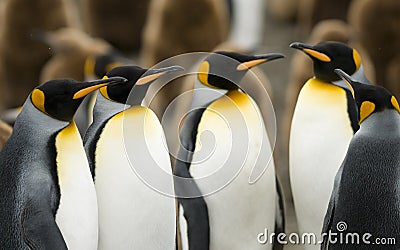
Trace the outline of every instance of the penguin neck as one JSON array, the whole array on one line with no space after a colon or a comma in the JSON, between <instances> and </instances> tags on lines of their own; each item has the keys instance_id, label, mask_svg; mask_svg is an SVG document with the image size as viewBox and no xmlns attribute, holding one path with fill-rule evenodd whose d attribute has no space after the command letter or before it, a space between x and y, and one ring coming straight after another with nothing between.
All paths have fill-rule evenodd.
<instances>
[{"instance_id":1,"label":"penguin neck","mask_svg":"<svg viewBox=\"0 0 400 250\"><path fill-rule=\"evenodd\" d=\"M111 101L106 98L99 92L97 93L96 102L93 111L94 123L98 123L102 124L103 123L116 114L121 112L126 109L130 107L130 105Z\"/></svg>"},{"instance_id":2,"label":"penguin neck","mask_svg":"<svg viewBox=\"0 0 400 250\"><path fill-rule=\"evenodd\" d=\"M360 65L359 69L351 75L352 78L360 82L368 84L372 84L370 82L365 75L364 68L363 70L363 65ZM336 80L338 81L334 81L333 84L342 87L340 88L348 89L348 87L346 83L342 80Z\"/></svg>"},{"instance_id":3,"label":"penguin neck","mask_svg":"<svg viewBox=\"0 0 400 250\"><path fill-rule=\"evenodd\" d=\"M360 124L360 132L367 131L371 133L370 131L373 131L374 136L385 137L383 136L389 137L393 137L394 134L400 135L400 115L398 111L393 109L385 109L384 111L378 112L372 114L367 118Z\"/></svg>"},{"instance_id":4,"label":"penguin neck","mask_svg":"<svg viewBox=\"0 0 400 250\"><path fill-rule=\"evenodd\" d=\"M32 136L33 137L38 139L33 143L37 144L42 142L47 144L47 140L41 140L41 138L48 138L69 125L71 122L61 121L53 118L45 114L37 109L31 102L29 97L25 102L21 111L15 122L14 127L14 131L22 131L31 135L33 135L28 138L19 138L22 140L31 140Z\"/></svg>"},{"instance_id":5,"label":"penguin neck","mask_svg":"<svg viewBox=\"0 0 400 250\"><path fill-rule=\"evenodd\" d=\"M132 89L127 101L127 105L128 104L131 106L138 106L142 105L143 101L146 96L148 90L151 84L149 82L148 84L140 85L135 85Z\"/></svg>"},{"instance_id":6,"label":"penguin neck","mask_svg":"<svg viewBox=\"0 0 400 250\"><path fill-rule=\"evenodd\" d=\"M210 88L201 83L197 78L195 84L195 89L193 93L192 101L191 103L190 110L194 110L199 108L206 107L211 103L219 98L223 96L227 93L227 91L222 89L218 89Z\"/></svg>"}]
</instances>

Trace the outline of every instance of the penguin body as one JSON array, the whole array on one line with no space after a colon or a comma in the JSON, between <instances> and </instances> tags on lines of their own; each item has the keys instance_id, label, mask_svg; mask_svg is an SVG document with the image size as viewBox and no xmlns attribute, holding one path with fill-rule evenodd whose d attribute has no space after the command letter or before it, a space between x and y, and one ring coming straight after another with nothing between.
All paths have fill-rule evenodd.
<instances>
[{"instance_id":1,"label":"penguin body","mask_svg":"<svg viewBox=\"0 0 400 250\"><path fill-rule=\"evenodd\" d=\"M345 91L330 84L316 79L311 79L304 86L300 92L293 117L290 138L290 177L296 214L300 233L307 232L314 232L320 235L319 231L322 227L322 221L328 201L334 177L337 171L338 166L336 164L342 160L354 132L351 126L347 110L348 106L346 102L347 98Z\"/></svg>"},{"instance_id":2,"label":"penguin body","mask_svg":"<svg viewBox=\"0 0 400 250\"><path fill-rule=\"evenodd\" d=\"M175 203L173 198L163 195L145 184L135 172L134 167L149 168L155 167L162 168L165 172L172 172L162 129L155 114L149 109L144 107L132 107L112 117L105 126L96 145L95 172L95 183L99 206L100 233L99 238L99 249L109 249L117 246L124 250L133 246L140 248L159 249L173 249L175 244L174 238L175 234ZM149 151L158 152L153 154L143 150L144 145L136 143L143 140L142 135L146 135L147 146ZM169 187L169 193L173 192L172 177ZM129 124L130 129L123 128Z\"/></svg>"},{"instance_id":3,"label":"penguin body","mask_svg":"<svg viewBox=\"0 0 400 250\"><path fill-rule=\"evenodd\" d=\"M64 79L47 82L35 89L26 101L16 121L13 132L0 154L1 174L1 219L2 223L0 241L3 248L10 249L68 249L97 249L97 206L95 190L91 178L87 160L77 128L72 120L73 116L83 97L91 91L108 83L122 81L122 78L105 80L88 83L78 83L74 81Z\"/></svg>"},{"instance_id":4,"label":"penguin body","mask_svg":"<svg viewBox=\"0 0 400 250\"><path fill-rule=\"evenodd\" d=\"M148 76L143 76L147 70L132 66L124 66L115 68L106 74L107 77L115 75L123 75L129 78L129 89L121 89L117 86L111 86L101 90L98 94L94 110L94 121L86 133L84 143L94 178L99 210L99 249L109 249L113 248L126 249L130 248L145 249L173 249L175 245L175 200L161 192L173 195L172 171L163 131L159 121L151 109L139 105L143 96L131 107L126 103L131 89L140 81L151 81L171 69L148 71ZM147 185L139 174L142 169L153 172L158 169L170 174L165 186L166 190L158 191ZM115 93L121 94L122 98L116 98Z\"/></svg>"},{"instance_id":5,"label":"penguin body","mask_svg":"<svg viewBox=\"0 0 400 250\"><path fill-rule=\"evenodd\" d=\"M340 225L346 223L346 233L359 233L360 241L356 248L365 249L370 249L373 244L375 249L394 249L399 247L400 221L399 185L400 153L400 109L396 98L384 88L376 86L367 86L355 81L342 71L338 70L338 74L348 81L354 93L359 112L360 128L351 141L345 158L335 178L335 182L324 222L323 234L330 230L334 233L342 233ZM326 237L321 249L344 249L355 249L354 244L343 244L339 242L328 242ZM375 245L377 236L396 239L391 244L379 246ZM365 242L365 237L361 239L366 232L372 236L366 239L372 243Z\"/></svg>"},{"instance_id":6,"label":"penguin body","mask_svg":"<svg viewBox=\"0 0 400 250\"><path fill-rule=\"evenodd\" d=\"M259 153L267 156L272 154L263 122L255 102L246 94L237 90L233 90L210 104L205 110L201 118L198 129L198 135L211 132L215 137L201 140L202 148L216 147L212 156L202 163L192 164L190 168L190 174L195 179L205 177L218 171L218 166L227 166L231 164L242 164L240 171L228 185L217 192L203 198L208 208L210 232L210 249L266 249L253 238L257 235L265 229L274 230L275 216L275 181L274 162L270 162L264 175L253 185L248 184ZM245 142L248 152L229 152L233 143ZM192 161L197 162L202 161L201 155L194 153ZM202 182L198 184L200 190L206 190L209 183ZM227 140L230 132L236 133L235 140ZM242 120L237 118L241 114L245 114ZM234 220L237 227L232 226ZM266 212L258 212L259 209Z\"/></svg>"},{"instance_id":7,"label":"penguin body","mask_svg":"<svg viewBox=\"0 0 400 250\"><path fill-rule=\"evenodd\" d=\"M240 64L247 64L249 68L263 62L281 57L282 56L270 57L247 57L233 52L218 52L211 55L201 64L198 76L201 83L210 87L229 90L227 93L213 94L216 99L201 100L202 104L193 106L185 121L181 130L181 145L174 171L175 175L186 179L188 184L179 180L175 181L175 191L178 197L179 205L179 234L183 249L266 249L266 247L253 238L265 229L274 230L275 216L275 171L272 156L272 151L261 114L254 100L229 81L228 82L218 73L225 72L236 80L241 80L247 70L240 71ZM195 95L193 103L198 101ZM260 178L259 173L265 173ZM232 59L218 59L219 57ZM259 172L262 168L266 172ZM267 249L273 247L268 244ZM236 63L231 64L234 58Z\"/></svg>"},{"instance_id":8,"label":"penguin body","mask_svg":"<svg viewBox=\"0 0 400 250\"><path fill-rule=\"evenodd\" d=\"M329 199L333 184L333 180L339 166L345 155L349 143L354 133L358 128L356 109L350 91L341 88L331 83L344 84L334 72L335 64L345 68L348 72L360 78L365 78L362 71L361 60L357 51L341 43L335 42L323 42L313 46L295 43L290 46L301 50L313 59L314 67L314 77L307 81L301 90L297 100L291 126L289 148L290 178L296 214L300 233L314 233L319 238L322 227L323 219ZM317 249L317 246L308 245L306 249Z\"/></svg>"}]
</instances>

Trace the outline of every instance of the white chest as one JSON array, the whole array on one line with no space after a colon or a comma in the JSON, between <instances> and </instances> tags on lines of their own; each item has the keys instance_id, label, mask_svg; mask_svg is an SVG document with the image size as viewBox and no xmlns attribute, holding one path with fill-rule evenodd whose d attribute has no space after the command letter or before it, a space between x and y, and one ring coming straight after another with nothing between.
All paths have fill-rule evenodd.
<instances>
[{"instance_id":1,"label":"white chest","mask_svg":"<svg viewBox=\"0 0 400 250\"><path fill-rule=\"evenodd\" d=\"M133 107L116 115L106 125L97 144L95 156L95 185L97 193L99 208L99 249L173 249L175 242L175 199L167 196L161 192L173 193L173 187L170 161L161 126L155 114L149 109L142 107ZM164 182L164 190L156 190L152 188L151 181ZM166 173L163 178L158 180L157 173Z\"/></svg>"},{"instance_id":2,"label":"white chest","mask_svg":"<svg viewBox=\"0 0 400 250\"><path fill-rule=\"evenodd\" d=\"M97 249L98 235L98 227L97 202L95 190L89 168L87 159L79 133L74 123L72 123L58 134L56 138L57 160L57 170L61 196L60 203L56 216L56 222L61 231L69 249Z\"/></svg>"},{"instance_id":3,"label":"white chest","mask_svg":"<svg viewBox=\"0 0 400 250\"><path fill-rule=\"evenodd\" d=\"M210 224L210 243L211 249L265 249L264 245L257 244L257 235L265 229L274 230L275 206L275 173L272 153L261 115L254 101L248 96L238 91L232 91L217 100L207 108L202 117L198 130L196 149L190 169L191 174L202 192L208 208ZM252 185L251 181L259 180Z\"/></svg>"}]
</instances>

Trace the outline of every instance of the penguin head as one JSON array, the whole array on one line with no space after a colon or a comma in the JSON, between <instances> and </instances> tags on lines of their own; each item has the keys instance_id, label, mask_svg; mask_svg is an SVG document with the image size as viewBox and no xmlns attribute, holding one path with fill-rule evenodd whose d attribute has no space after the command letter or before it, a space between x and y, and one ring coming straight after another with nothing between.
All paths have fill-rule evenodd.
<instances>
[{"instance_id":1,"label":"penguin head","mask_svg":"<svg viewBox=\"0 0 400 250\"><path fill-rule=\"evenodd\" d=\"M114 78L85 82L80 82L70 79L58 79L49 81L39 86L33 90L30 96L30 100L37 109L49 116L62 121L71 121L76 111L86 95L97 89L110 84L115 84L125 82L127 79L120 77L112 77Z\"/></svg>"},{"instance_id":2,"label":"penguin head","mask_svg":"<svg viewBox=\"0 0 400 250\"><path fill-rule=\"evenodd\" d=\"M359 82L355 80L341 69L335 69L335 73L347 84L347 88L351 91L357 106L359 115L359 122L360 124L372 114L375 113L380 112L386 109L396 109L400 114L400 109L399 104L395 96L382 86L375 85L371 85Z\"/></svg>"},{"instance_id":3,"label":"penguin head","mask_svg":"<svg viewBox=\"0 0 400 250\"><path fill-rule=\"evenodd\" d=\"M168 73L184 70L179 66L173 66L157 69L144 69L138 66L120 66L113 69L106 74L104 78L114 77L118 76L126 78L129 82L122 84L118 84L108 85L100 88L100 93L106 98L111 101L122 103L126 103L128 99L129 95L131 91L135 85L148 85L156 80L160 77Z\"/></svg>"},{"instance_id":4,"label":"penguin head","mask_svg":"<svg viewBox=\"0 0 400 250\"><path fill-rule=\"evenodd\" d=\"M246 55L233 52L218 51L213 53L204 59L204 61L200 64L198 72L198 78L201 83L208 87L229 90L239 89L236 83L239 83L249 69L262 63L285 57L281 54L275 53L260 55Z\"/></svg>"},{"instance_id":5,"label":"penguin head","mask_svg":"<svg viewBox=\"0 0 400 250\"><path fill-rule=\"evenodd\" d=\"M326 42L321 42L315 45L314 46L297 42L291 44L290 47L300 50L309 56L310 56L313 61L314 73L315 77L325 82L332 82L340 80L339 76L333 71L338 68L339 68L346 72L347 74L352 75L357 72L361 65L361 58L358 52L354 49L343 43L339 42L328 41Z\"/></svg>"}]
</instances>

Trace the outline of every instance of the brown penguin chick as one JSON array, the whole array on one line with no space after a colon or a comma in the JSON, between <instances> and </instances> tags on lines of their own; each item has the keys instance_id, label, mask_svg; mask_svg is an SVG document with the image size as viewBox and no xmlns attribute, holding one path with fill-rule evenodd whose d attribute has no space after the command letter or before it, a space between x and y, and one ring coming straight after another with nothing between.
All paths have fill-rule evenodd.
<instances>
[{"instance_id":1,"label":"brown penguin chick","mask_svg":"<svg viewBox=\"0 0 400 250\"><path fill-rule=\"evenodd\" d=\"M94 39L84 32L74 28L62 28L56 31L42 33L40 39L50 47L53 54L51 58L44 66L41 72L40 78L40 82L45 82L52 79L61 78L71 78L80 81L85 81L85 75L84 68L86 60L89 56L93 56L105 53L112 48L107 42L101 39Z\"/></svg>"},{"instance_id":2,"label":"brown penguin chick","mask_svg":"<svg viewBox=\"0 0 400 250\"><path fill-rule=\"evenodd\" d=\"M5 4L6 0L0 0L0 21L3 22L3 19L5 11ZM0 30L2 27L2 25L0 25ZM1 34L1 29L0 32Z\"/></svg>"},{"instance_id":3,"label":"brown penguin chick","mask_svg":"<svg viewBox=\"0 0 400 250\"><path fill-rule=\"evenodd\" d=\"M349 22L353 29L360 43L369 54L375 67L376 73L376 82L381 85L389 89L391 88L386 74L388 65L396 55L400 54L400 1L396 0L382 0L378 1L372 0L354 0L349 10L348 17Z\"/></svg>"},{"instance_id":4,"label":"brown penguin chick","mask_svg":"<svg viewBox=\"0 0 400 250\"><path fill-rule=\"evenodd\" d=\"M300 0L298 7L298 24L300 28L304 33L308 34L314 27L318 23L323 20L330 19L337 19L345 21L347 18L347 11L349 7L352 0L326 0L322 1L318 0Z\"/></svg>"},{"instance_id":5,"label":"brown penguin chick","mask_svg":"<svg viewBox=\"0 0 400 250\"><path fill-rule=\"evenodd\" d=\"M149 15L145 27L143 37L143 44L141 52L141 64L145 67L149 67L163 60L173 56L189 52L210 51L216 46L227 39L229 22L228 13L228 7L226 1L216 0L152 0L149 9ZM162 89L157 95L156 99L151 107L160 119L166 107L180 94L191 89L191 87L176 83L173 81Z\"/></svg>"},{"instance_id":6,"label":"brown penguin chick","mask_svg":"<svg viewBox=\"0 0 400 250\"><path fill-rule=\"evenodd\" d=\"M267 10L269 15L270 15L274 18L283 21L292 21L296 20L297 16L299 1L297 0L269 0Z\"/></svg>"},{"instance_id":7,"label":"brown penguin chick","mask_svg":"<svg viewBox=\"0 0 400 250\"><path fill-rule=\"evenodd\" d=\"M387 80L387 88L398 98L400 98L400 54L397 54L395 58L390 61L387 68L387 74L386 72Z\"/></svg>"},{"instance_id":8,"label":"brown penguin chick","mask_svg":"<svg viewBox=\"0 0 400 250\"><path fill-rule=\"evenodd\" d=\"M141 42L141 36L147 15L149 0L117 0L81 0L82 10L82 17L85 30L94 37L98 37L107 41L116 48L124 52L133 52L139 50Z\"/></svg>"},{"instance_id":9,"label":"brown penguin chick","mask_svg":"<svg viewBox=\"0 0 400 250\"><path fill-rule=\"evenodd\" d=\"M7 124L4 122L0 120L0 151L1 151L4 145L7 141L11 135L12 131L12 127Z\"/></svg>"},{"instance_id":10,"label":"brown penguin chick","mask_svg":"<svg viewBox=\"0 0 400 250\"><path fill-rule=\"evenodd\" d=\"M143 47L141 53L141 57L143 65L150 66L170 57L187 52L210 51L216 46L227 39L229 19L228 16L228 8L226 1L214 0L194 0L190 1L182 0L152 0L149 9L149 15L146 24L143 36Z\"/></svg>"},{"instance_id":11,"label":"brown penguin chick","mask_svg":"<svg viewBox=\"0 0 400 250\"><path fill-rule=\"evenodd\" d=\"M1 73L0 80L1 84L4 84L0 100L6 108L21 106L30 92L39 82L39 77L40 71L43 65L50 57L49 49L41 43L32 39L33 33L37 30L53 30L69 25L66 2L71 0L38 0L34 1L24 0L6 0L4 8L4 15L3 20L0 24L2 27L0 37L0 64L3 68Z\"/></svg>"}]
</instances>

